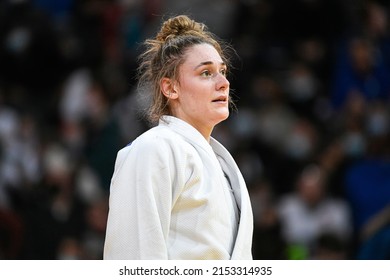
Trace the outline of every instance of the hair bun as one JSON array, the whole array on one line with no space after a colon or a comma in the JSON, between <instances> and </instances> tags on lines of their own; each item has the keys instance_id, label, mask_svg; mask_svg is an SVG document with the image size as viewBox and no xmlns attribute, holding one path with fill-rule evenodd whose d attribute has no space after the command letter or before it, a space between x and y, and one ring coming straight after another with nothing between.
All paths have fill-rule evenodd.
<instances>
[{"instance_id":1,"label":"hair bun","mask_svg":"<svg viewBox=\"0 0 390 280\"><path fill-rule=\"evenodd\" d=\"M184 15L180 15L167 20L163 24L160 31L156 36L156 40L163 42L175 37L185 35L191 35L204 37L204 34L206 27L204 24L196 22L188 17Z\"/></svg>"}]
</instances>

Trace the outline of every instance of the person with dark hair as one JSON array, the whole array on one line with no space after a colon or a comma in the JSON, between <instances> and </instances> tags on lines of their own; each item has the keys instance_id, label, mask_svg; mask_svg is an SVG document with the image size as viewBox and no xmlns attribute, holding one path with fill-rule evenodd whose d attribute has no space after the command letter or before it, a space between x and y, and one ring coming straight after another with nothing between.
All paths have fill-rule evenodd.
<instances>
[{"instance_id":1,"label":"person with dark hair","mask_svg":"<svg viewBox=\"0 0 390 280\"><path fill-rule=\"evenodd\" d=\"M129 145L118 152L110 189L109 211L104 252L104 259L252 259L251 249L252 245L253 219L251 205L246 185L239 169L233 158L226 148L211 136L214 126L228 118L231 99L229 92L230 85L227 78L228 64L227 51L219 40L202 24L182 15L166 20L155 38L146 40L146 49L141 56L139 83L139 89L152 95L148 118L153 123L158 121L158 125L142 134Z\"/></svg>"}]
</instances>

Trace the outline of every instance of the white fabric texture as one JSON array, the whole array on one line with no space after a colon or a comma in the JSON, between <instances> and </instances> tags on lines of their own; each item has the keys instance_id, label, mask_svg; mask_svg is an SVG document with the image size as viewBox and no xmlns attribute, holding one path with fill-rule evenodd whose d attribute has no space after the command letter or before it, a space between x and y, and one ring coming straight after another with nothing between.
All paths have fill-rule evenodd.
<instances>
[{"instance_id":1,"label":"white fabric texture","mask_svg":"<svg viewBox=\"0 0 390 280\"><path fill-rule=\"evenodd\" d=\"M164 116L158 125L144 133L129 145L118 152L110 192L110 205L104 251L104 259L239 259L247 260L252 259L251 249L253 226L253 216L248 192L243 178L234 160L229 153L221 144L211 137L210 143L194 128L186 122L171 116ZM239 211L239 224L235 234L232 216L234 209L228 206L230 197L226 195L226 179L223 173L227 175L232 187ZM235 241L231 247L232 235Z\"/></svg>"}]
</instances>

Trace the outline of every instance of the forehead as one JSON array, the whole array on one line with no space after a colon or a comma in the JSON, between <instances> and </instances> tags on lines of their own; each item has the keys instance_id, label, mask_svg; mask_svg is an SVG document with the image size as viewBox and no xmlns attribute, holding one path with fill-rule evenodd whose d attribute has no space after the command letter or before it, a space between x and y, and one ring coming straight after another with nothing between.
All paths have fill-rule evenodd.
<instances>
[{"instance_id":1,"label":"forehead","mask_svg":"<svg viewBox=\"0 0 390 280\"><path fill-rule=\"evenodd\" d=\"M191 47L186 51L185 56L184 63L182 63L188 66L196 66L203 62L211 62L219 64L224 62L217 50L211 45L206 43L202 44L195 45Z\"/></svg>"}]
</instances>

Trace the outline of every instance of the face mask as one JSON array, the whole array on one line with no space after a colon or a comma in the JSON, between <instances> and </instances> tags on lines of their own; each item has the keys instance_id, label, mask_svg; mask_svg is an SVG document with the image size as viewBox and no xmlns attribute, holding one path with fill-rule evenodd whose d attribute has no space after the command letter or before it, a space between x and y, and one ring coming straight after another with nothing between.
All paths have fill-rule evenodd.
<instances>
[{"instance_id":1,"label":"face mask","mask_svg":"<svg viewBox=\"0 0 390 280\"><path fill-rule=\"evenodd\" d=\"M309 138L305 135L301 133L297 132L288 138L286 145L286 151L287 155L295 159L303 159L307 157L308 157L311 152L312 148L312 144Z\"/></svg>"},{"instance_id":2,"label":"face mask","mask_svg":"<svg viewBox=\"0 0 390 280\"><path fill-rule=\"evenodd\" d=\"M20 28L15 28L9 33L7 38L6 41L6 46L8 50L12 53L16 54L20 54L27 50L30 44L31 39L31 35L29 30L28 29L23 27L18 27Z\"/></svg>"},{"instance_id":3,"label":"face mask","mask_svg":"<svg viewBox=\"0 0 390 280\"><path fill-rule=\"evenodd\" d=\"M383 112L374 112L368 116L367 125L367 130L370 135L377 136L383 135L387 133L389 128L389 119L387 115Z\"/></svg>"},{"instance_id":4,"label":"face mask","mask_svg":"<svg viewBox=\"0 0 390 280\"><path fill-rule=\"evenodd\" d=\"M344 141L344 151L348 157L358 157L363 155L365 151L365 147L366 145L365 140L362 134L360 133L354 133L350 132L345 136Z\"/></svg>"},{"instance_id":5,"label":"face mask","mask_svg":"<svg viewBox=\"0 0 390 280\"><path fill-rule=\"evenodd\" d=\"M299 75L301 76L292 77L288 85L287 91L290 93L291 98L292 98L297 101L304 101L314 96L316 89L315 80L308 75Z\"/></svg>"}]
</instances>

